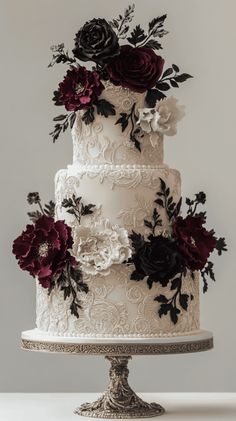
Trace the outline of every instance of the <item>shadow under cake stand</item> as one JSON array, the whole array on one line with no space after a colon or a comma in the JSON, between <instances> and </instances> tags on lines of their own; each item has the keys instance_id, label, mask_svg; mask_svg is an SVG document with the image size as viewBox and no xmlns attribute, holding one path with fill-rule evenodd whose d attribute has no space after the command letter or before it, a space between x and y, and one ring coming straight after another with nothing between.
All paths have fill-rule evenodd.
<instances>
[{"instance_id":1,"label":"shadow under cake stand","mask_svg":"<svg viewBox=\"0 0 236 421\"><path fill-rule=\"evenodd\" d=\"M75 414L97 418L116 418L123 419L132 418L151 417L164 414L165 410L162 406L156 403L148 403L143 401L130 387L128 383L128 377L129 371L127 367L128 362L132 355L152 355L175 354L181 354L205 351L209 350L213 348L213 336L211 332L202 330L195 334L183 336L170 337L147 339L133 339L129 338L125 339L95 339L55 336L39 332L36 328L22 333L22 347L24 350L56 353L60 353L82 355L92 355L103 356L110 361L111 366L109 371L110 381L106 392L96 401L92 403L85 403L75 410Z\"/></svg>"}]
</instances>

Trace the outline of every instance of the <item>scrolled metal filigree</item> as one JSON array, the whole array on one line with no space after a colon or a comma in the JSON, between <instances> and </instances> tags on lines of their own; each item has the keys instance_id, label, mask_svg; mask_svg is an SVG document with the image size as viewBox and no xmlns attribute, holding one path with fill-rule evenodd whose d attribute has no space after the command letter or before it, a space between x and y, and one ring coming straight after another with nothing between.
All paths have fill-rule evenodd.
<instances>
[{"instance_id":1,"label":"scrolled metal filigree","mask_svg":"<svg viewBox=\"0 0 236 421\"><path fill-rule=\"evenodd\" d=\"M165 412L164 408L160 405L156 403L149 403L145 402L139 397L135 393L130 387L128 383L128 377L129 371L127 365L131 356L122 357L114 356L107 356L106 358L110 361L111 367L109 372L110 380L107 390L97 401L90 403L85 403L75 410L75 414L91 417L100 418L116 418L121 419L151 417L161 415Z\"/></svg>"}]
</instances>

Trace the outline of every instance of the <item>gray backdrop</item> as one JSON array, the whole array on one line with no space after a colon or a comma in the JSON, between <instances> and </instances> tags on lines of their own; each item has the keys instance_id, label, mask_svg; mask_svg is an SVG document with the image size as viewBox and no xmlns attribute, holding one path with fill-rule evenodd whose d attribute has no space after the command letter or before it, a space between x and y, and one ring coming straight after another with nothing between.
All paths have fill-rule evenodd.
<instances>
[{"instance_id":1,"label":"gray backdrop","mask_svg":"<svg viewBox=\"0 0 236 421\"><path fill-rule=\"evenodd\" d=\"M28 208L25 199L28 191L39 191L45 201L53 198L54 192L53 178L56 171L71 162L72 144L69 132L53 146L48 134L52 128L52 118L63 110L53 106L51 99L53 91L64 74L66 68L60 64L53 69L46 68L51 56L49 46L63 41L69 49L73 47L73 38L79 27L87 20L97 16L110 18L116 15L128 5L128 0L113 1L71 0L1 0L0 34L1 50L1 92L1 206L0 231L1 253L0 331L0 392L101 391L106 384L105 369L106 364L103 358L54 355L24 352L20 348L20 331L35 327L35 291L34 282L27 273L20 271L11 252L12 241L23 229L27 221L26 213ZM195 77L181 86L180 90L172 91L186 107L186 117L179 125L178 136L165 139L165 162L181 171L183 184L182 188L184 197L204 189L208 197L207 207L210 222L209 227L216 227L218 234L227 236L229 252L216 262L217 283L210 286L208 294L201 297L201 326L214 331L215 349L211 352L181 356L137 357L131 363L131 382L136 390L172 392L193 391L209 391L236 392L235 340L235 304L236 288L233 252L235 245L235 179L234 175L235 153L235 18L236 8L234 0L178 0L136 1L136 21L144 25L154 16L168 12L168 18L166 26L171 33L163 39L163 54L167 65L175 63Z\"/></svg>"}]
</instances>

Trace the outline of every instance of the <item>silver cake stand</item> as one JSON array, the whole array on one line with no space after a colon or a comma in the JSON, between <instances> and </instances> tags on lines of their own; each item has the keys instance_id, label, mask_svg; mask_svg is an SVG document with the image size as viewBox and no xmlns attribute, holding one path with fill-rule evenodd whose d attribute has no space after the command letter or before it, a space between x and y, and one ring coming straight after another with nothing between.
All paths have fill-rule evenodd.
<instances>
[{"instance_id":1,"label":"silver cake stand","mask_svg":"<svg viewBox=\"0 0 236 421\"><path fill-rule=\"evenodd\" d=\"M130 339L84 339L72 337L57 337L43 334L36 329L22 332L22 346L23 350L58 353L85 355L96 355L103 356L110 361L111 366L109 371L110 381L106 392L96 401L92 403L85 403L75 410L75 414L97 418L120 419L152 417L164 414L165 410L162 406L156 403L148 403L143 401L131 388L128 383L128 377L129 371L127 367L128 362L132 355L152 355L175 354L181 354L205 351L209 350L213 348L213 337L211 332L203 330L194 335L184 336L134 340Z\"/></svg>"}]
</instances>

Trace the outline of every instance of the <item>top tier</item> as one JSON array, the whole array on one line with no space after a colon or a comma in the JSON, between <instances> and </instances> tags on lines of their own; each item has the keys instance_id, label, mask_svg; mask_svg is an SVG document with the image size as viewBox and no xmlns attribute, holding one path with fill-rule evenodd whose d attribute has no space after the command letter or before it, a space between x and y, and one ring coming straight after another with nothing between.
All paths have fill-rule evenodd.
<instances>
[{"instance_id":1,"label":"top tier","mask_svg":"<svg viewBox=\"0 0 236 421\"><path fill-rule=\"evenodd\" d=\"M130 114L135 103L135 110L146 107L144 102L145 94L136 93L126 88L120 86L116 86L109 82L104 82L105 88L99 99L105 99L115 106L116 114L107 118L96 113L93 123L87 125L82 121L83 111L78 111L75 123L72 130L73 146L73 164L86 165L101 165L105 164L116 165L159 165L163 163L163 138L160 134L152 133L156 140L151 142L149 133L142 133L142 137L141 142L142 146L141 153L130 140L130 132L132 124L130 119L127 127L123 132L120 124L115 124L119 118L121 113Z\"/></svg>"}]
</instances>

